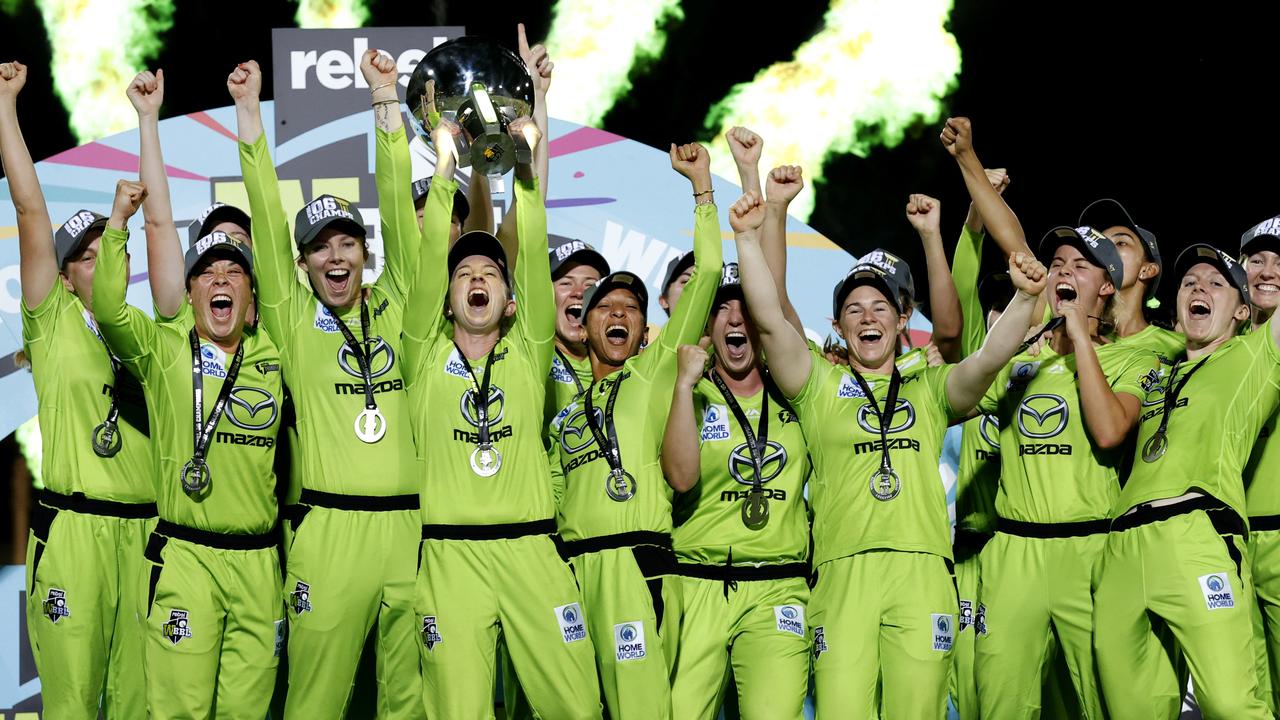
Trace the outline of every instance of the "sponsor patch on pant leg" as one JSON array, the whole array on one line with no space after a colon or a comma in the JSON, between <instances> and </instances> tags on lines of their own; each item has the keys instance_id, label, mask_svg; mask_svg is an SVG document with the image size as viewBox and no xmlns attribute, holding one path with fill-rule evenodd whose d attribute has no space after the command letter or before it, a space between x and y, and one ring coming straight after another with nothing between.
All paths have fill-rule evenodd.
<instances>
[{"instance_id":1,"label":"sponsor patch on pant leg","mask_svg":"<svg viewBox=\"0 0 1280 720\"><path fill-rule=\"evenodd\" d=\"M556 619L565 643L577 642L586 639L585 623L581 609L578 603L574 602L554 608Z\"/></svg>"},{"instance_id":2,"label":"sponsor patch on pant leg","mask_svg":"<svg viewBox=\"0 0 1280 720\"><path fill-rule=\"evenodd\" d=\"M774 606L774 612L778 631L791 633L800 637L805 638L805 629L804 608L797 605Z\"/></svg>"},{"instance_id":3,"label":"sponsor patch on pant leg","mask_svg":"<svg viewBox=\"0 0 1280 720\"><path fill-rule=\"evenodd\" d=\"M616 659L618 662L643 659L646 655L644 627L642 621L633 621L618 624L614 626Z\"/></svg>"},{"instance_id":4,"label":"sponsor patch on pant leg","mask_svg":"<svg viewBox=\"0 0 1280 720\"><path fill-rule=\"evenodd\" d=\"M963 631L974 624L974 617L973 604L971 600L960 599L959 602L959 614L958 625L959 633Z\"/></svg>"},{"instance_id":5,"label":"sponsor patch on pant leg","mask_svg":"<svg viewBox=\"0 0 1280 720\"><path fill-rule=\"evenodd\" d=\"M310 599L310 585L300 580L296 582L294 590L290 594L290 606L294 611L296 615L312 611L312 605Z\"/></svg>"},{"instance_id":6,"label":"sponsor patch on pant leg","mask_svg":"<svg viewBox=\"0 0 1280 720\"><path fill-rule=\"evenodd\" d=\"M828 646L825 639L825 635L824 626L818 626L813 629L812 651L815 663L820 658L821 654L828 651Z\"/></svg>"},{"instance_id":7,"label":"sponsor patch on pant leg","mask_svg":"<svg viewBox=\"0 0 1280 720\"><path fill-rule=\"evenodd\" d=\"M162 625L162 635L175 646L184 639L192 637L193 630L191 626L187 611L178 609L171 609L169 620Z\"/></svg>"},{"instance_id":8,"label":"sponsor patch on pant leg","mask_svg":"<svg viewBox=\"0 0 1280 720\"><path fill-rule=\"evenodd\" d=\"M423 642L428 651L432 651L435 646L442 643L442 637L438 625L437 616L424 615L422 618L421 634Z\"/></svg>"},{"instance_id":9,"label":"sponsor patch on pant leg","mask_svg":"<svg viewBox=\"0 0 1280 720\"><path fill-rule=\"evenodd\" d=\"M1223 572L1199 576L1198 581L1208 610L1226 609L1235 608L1234 597L1227 573Z\"/></svg>"},{"instance_id":10,"label":"sponsor patch on pant leg","mask_svg":"<svg viewBox=\"0 0 1280 720\"><path fill-rule=\"evenodd\" d=\"M932 649L936 651L950 651L954 641L955 623L952 615L948 613L931 614L931 621Z\"/></svg>"},{"instance_id":11,"label":"sponsor patch on pant leg","mask_svg":"<svg viewBox=\"0 0 1280 720\"><path fill-rule=\"evenodd\" d=\"M50 588L46 597L42 604L42 612L51 622L55 624L61 619L70 616L70 612L67 595L65 591L57 588Z\"/></svg>"}]
</instances>

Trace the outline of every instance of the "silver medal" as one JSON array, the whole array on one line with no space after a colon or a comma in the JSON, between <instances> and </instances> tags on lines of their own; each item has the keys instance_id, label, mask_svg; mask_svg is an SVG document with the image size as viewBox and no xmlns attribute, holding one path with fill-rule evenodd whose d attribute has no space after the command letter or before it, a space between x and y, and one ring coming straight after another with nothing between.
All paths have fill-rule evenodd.
<instances>
[{"instance_id":1,"label":"silver medal","mask_svg":"<svg viewBox=\"0 0 1280 720\"><path fill-rule=\"evenodd\" d=\"M870 492L877 500L888 501L897 497L901 489L901 482L899 476L892 468L886 469L882 468L873 473L870 480Z\"/></svg>"},{"instance_id":2,"label":"silver medal","mask_svg":"<svg viewBox=\"0 0 1280 720\"><path fill-rule=\"evenodd\" d=\"M204 493L211 486L211 471L206 461L193 459L185 464L181 471L180 478L184 491L193 496Z\"/></svg>"},{"instance_id":3,"label":"silver medal","mask_svg":"<svg viewBox=\"0 0 1280 720\"><path fill-rule=\"evenodd\" d=\"M364 409L356 418L354 424L355 435L365 443L376 443L384 436L387 429L387 423L381 411L377 407Z\"/></svg>"},{"instance_id":4,"label":"silver medal","mask_svg":"<svg viewBox=\"0 0 1280 720\"><path fill-rule=\"evenodd\" d=\"M122 445L122 439L116 424L112 422L103 422L95 427L92 434L92 446L96 455L103 458L110 458L118 453Z\"/></svg>"},{"instance_id":5,"label":"silver medal","mask_svg":"<svg viewBox=\"0 0 1280 720\"><path fill-rule=\"evenodd\" d=\"M1167 434L1159 430L1147 440L1143 447L1142 458L1144 462L1151 463L1156 461L1164 455L1168 446Z\"/></svg>"},{"instance_id":6,"label":"silver medal","mask_svg":"<svg viewBox=\"0 0 1280 720\"><path fill-rule=\"evenodd\" d=\"M635 496L637 488L636 482L633 476L623 469L611 470L606 477L605 485L608 496L615 501L622 502L628 501Z\"/></svg>"},{"instance_id":7,"label":"silver medal","mask_svg":"<svg viewBox=\"0 0 1280 720\"><path fill-rule=\"evenodd\" d=\"M768 501L763 491L754 489L749 492L742 506L741 514L744 525L751 530L761 530L768 522L770 514Z\"/></svg>"},{"instance_id":8,"label":"silver medal","mask_svg":"<svg viewBox=\"0 0 1280 720\"><path fill-rule=\"evenodd\" d=\"M481 477L491 477L498 472L502 464L502 457L499 451L490 444L481 444L474 449L470 456L470 464L474 473Z\"/></svg>"}]
</instances>

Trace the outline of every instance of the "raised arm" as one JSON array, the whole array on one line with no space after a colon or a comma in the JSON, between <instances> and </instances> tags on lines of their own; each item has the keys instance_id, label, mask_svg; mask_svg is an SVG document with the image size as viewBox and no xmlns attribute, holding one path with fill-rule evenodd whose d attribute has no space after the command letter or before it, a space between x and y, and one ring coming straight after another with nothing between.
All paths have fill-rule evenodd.
<instances>
[{"instance_id":1,"label":"raised arm","mask_svg":"<svg viewBox=\"0 0 1280 720\"><path fill-rule=\"evenodd\" d=\"M127 95L138 115L140 147L140 181L146 186L148 193L144 209L149 284L156 312L160 317L171 318L177 315L185 299L183 250L174 220L158 128L160 107L164 96L164 75L162 70L139 72L127 89Z\"/></svg>"},{"instance_id":2,"label":"raised arm","mask_svg":"<svg viewBox=\"0 0 1280 720\"><path fill-rule=\"evenodd\" d=\"M765 219L764 203L758 195L747 193L730 208L729 216L735 235L741 283L753 321L760 336L772 378L788 398L794 398L804 387L812 367L812 360L803 334L788 321L782 310L779 296L762 249L759 230Z\"/></svg>"},{"instance_id":3,"label":"raised arm","mask_svg":"<svg viewBox=\"0 0 1280 720\"><path fill-rule=\"evenodd\" d=\"M525 339L534 354L537 377L546 377L554 357L555 313L554 291L547 259L548 247L546 212L534 164L517 163L515 170L514 188L518 206L515 221L522 250L516 258L513 276L517 298L517 310L512 329ZM543 143L541 133L531 120L519 119L508 127L512 135L524 138L532 149Z\"/></svg>"},{"instance_id":4,"label":"raised arm","mask_svg":"<svg viewBox=\"0 0 1280 720\"><path fill-rule=\"evenodd\" d=\"M237 66L228 77L227 86L236 108L240 163L250 206L254 252L253 272L256 282L256 306L269 333L282 333L293 324L293 293L300 292L294 261L294 245L280 197L277 175L267 146L260 110L261 70L255 61L250 60Z\"/></svg>"},{"instance_id":5,"label":"raised arm","mask_svg":"<svg viewBox=\"0 0 1280 720\"><path fill-rule=\"evenodd\" d=\"M753 192L758 195L762 193L759 171L759 163L762 155L763 143L761 136L745 127L738 126L729 130L725 137L735 163L743 192Z\"/></svg>"},{"instance_id":6,"label":"raised arm","mask_svg":"<svg viewBox=\"0 0 1280 720\"><path fill-rule=\"evenodd\" d=\"M1102 449L1113 449L1123 444L1137 420L1142 407L1139 398L1130 393L1114 391L1102 369L1095 351L1089 326L1090 319L1086 310L1076 301L1059 303L1059 310L1066 320L1065 327L1075 351L1077 384L1080 396L1080 403L1086 426L1095 444Z\"/></svg>"},{"instance_id":7,"label":"raised arm","mask_svg":"<svg viewBox=\"0 0 1280 720\"><path fill-rule=\"evenodd\" d=\"M377 50L371 49L366 51L361 60L360 69L370 89L375 129L375 179L377 188L385 261L379 284L390 290L403 301L408 296L410 284L415 272L421 234L412 195L412 164L398 96L398 75L395 60Z\"/></svg>"},{"instance_id":8,"label":"raised arm","mask_svg":"<svg viewBox=\"0 0 1280 720\"><path fill-rule=\"evenodd\" d=\"M1039 296L1047 281L1047 272L1043 265L1030 254L1016 253L1009 258L1009 274L1017 292L991 330L981 348L961 361L947 377L946 390L948 401L956 416L964 416L976 406L1000 371L1018 352Z\"/></svg>"},{"instance_id":9,"label":"raised arm","mask_svg":"<svg viewBox=\"0 0 1280 720\"><path fill-rule=\"evenodd\" d=\"M140 379L146 378L148 362L155 352L157 331L154 321L141 311L128 305L126 299L129 276L126 249L128 236L126 225L147 196L146 186L138 182L120 180L117 185L113 207L101 239L94 272L92 302L95 319L109 348Z\"/></svg>"},{"instance_id":10,"label":"raised arm","mask_svg":"<svg viewBox=\"0 0 1280 720\"><path fill-rule=\"evenodd\" d=\"M921 194L911 194L906 207L907 219L921 239L927 264L930 304L930 319L933 325L932 342L945 362L957 362L962 359L961 338L963 327L963 314L956 288L953 282L940 231L940 203L937 199Z\"/></svg>"},{"instance_id":11,"label":"raised arm","mask_svg":"<svg viewBox=\"0 0 1280 720\"><path fill-rule=\"evenodd\" d=\"M975 204L971 202L953 258L951 275L961 307L962 317L961 354L966 356L976 351L981 345L986 336L986 316L978 292L982 259L982 251L984 236L984 224ZM1002 194L1009 183L1009 176L1004 169L986 169L986 176L998 193Z\"/></svg>"},{"instance_id":12,"label":"raised arm","mask_svg":"<svg viewBox=\"0 0 1280 720\"><path fill-rule=\"evenodd\" d=\"M1027 243L1023 229L1016 216L993 187L973 148L970 119L959 117L948 119L940 137L942 144L956 160L973 203L988 231L1006 256L1016 253L1035 254Z\"/></svg>"},{"instance_id":13,"label":"raised arm","mask_svg":"<svg viewBox=\"0 0 1280 720\"><path fill-rule=\"evenodd\" d=\"M517 27L518 35L518 50L533 83L534 94L533 121L543 138L549 138L549 116L547 108L547 97L554 65L545 46L540 44L529 47L524 26L521 22ZM493 217L492 201L487 180L473 176L468 190L472 216L468 216L467 229L481 229L492 233ZM519 238L511 221L519 200L514 194L511 203L497 232L497 236L512 262L517 260L519 252ZM542 142L533 148L534 171L539 181L540 196L545 205L548 190L549 156L548 142ZM473 222L484 225L473 227Z\"/></svg>"},{"instance_id":14,"label":"raised arm","mask_svg":"<svg viewBox=\"0 0 1280 720\"><path fill-rule=\"evenodd\" d=\"M441 122L434 131L433 145L437 150L438 158L423 214L422 235L415 276L407 303L413 310L405 313L403 329L406 351L411 352L414 346L429 342L444 330L447 321L443 314L448 289L447 258L454 197L456 186L453 176L456 165L456 146L452 137L460 130L450 122ZM411 371L415 364L411 362L404 366Z\"/></svg>"},{"instance_id":15,"label":"raised arm","mask_svg":"<svg viewBox=\"0 0 1280 720\"><path fill-rule=\"evenodd\" d=\"M765 198L765 218L761 236L761 245L776 288L783 314L800 335L804 338L804 325L789 298L786 280L786 269L787 241L786 237L787 207L804 186L802 170L799 166L779 166L770 172L766 183Z\"/></svg>"},{"instance_id":16,"label":"raised arm","mask_svg":"<svg viewBox=\"0 0 1280 720\"><path fill-rule=\"evenodd\" d=\"M20 278L23 301L28 308L37 308L47 296L59 274L50 218L34 165L24 140L17 116L16 99L26 81L27 67L16 61L0 64L0 157L17 218L20 256Z\"/></svg>"},{"instance_id":17,"label":"raised arm","mask_svg":"<svg viewBox=\"0 0 1280 720\"><path fill-rule=\"evenodd\" d=\"M693 143L677 147L673 144L669 151L672 167L690 181L695 199L694 260L693 272L671 314L670 319L658 338L658 353L674 360L679 345L695 343L702 337L721 275L723 252L717 210L713 200L709 153L701 144ZM674 379L675 364L671 366Z\"/></svg>"},{"instance_id":18,"label":"raised arm","mask_svg":"<svg viewBox=\"0 0 1280 720\"><path fill-rule=\"evenodd\" d=\"M678 371L664 433L660 459L663 472L671 488L677 492L687 492L696 485L700 476L700 444L693 398L693 392L709 362L708 348L711 339L704 337L695 345L681 345L678 349Z\"/></svg>"}]
</instances>

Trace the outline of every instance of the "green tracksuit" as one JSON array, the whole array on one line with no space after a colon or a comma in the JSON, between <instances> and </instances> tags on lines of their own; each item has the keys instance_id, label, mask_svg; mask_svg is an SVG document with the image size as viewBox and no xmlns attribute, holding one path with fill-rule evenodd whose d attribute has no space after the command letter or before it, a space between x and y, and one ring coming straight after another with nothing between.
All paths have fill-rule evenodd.
<instances>
[{"instance_id":1,"label":"green tracksuit","mask_svg":"<svg viewBox=\"0 0 1280 720\"><path fill-rule=\"evenodd\" d=\"M196 500L184 493L179 479L181 468L194 454L192 361L188 333L175 325L159 324L124 302L127 279L124 233L108 228L103 234L94 281L95 314L109 346L143 385L153 436L153 471L160 523L146 545L149 570L136 580L149 593L145 617L147 702L151 718L206 716L213 706L218 717L262 717L270 699L285 632L276 539L277 510L272 463L282 387L279 352L266 333L246 334L242 339L244 354L238 379L208 448L207 460L212 476L210 488ZM211 342L200 342L206 418L211 411L232 359Z\"/></svg>"},{"instance_id":2,"label":"green tracksuit","mask_svg":"<svg viewBox=\"0 0 1280 720\"><path fill-rule=\"evenodd\" d=\"M494 446L503 457L501 468L491 477L477 477L469 463L478 441L476 378L483 377L486 358L463 358L452 342L452 326L439 312L422 310L406 315L403 340L411 413L418 454L425 467L422 495L422 547L415 596L427 715L433 718L487 717L492 712L496 638L500 625L520 681L535 712L546 718L600 717L599 697L591 647L572 573L552 544L555 508L543 428L545 381L553 355L554 303L546 252L545 213L536 182L516 181L517 219L521 247L512 278L520 306L509 329L492 350L491 382L486 400ZM455 182L435 179L425 209L422 250L410 305L417 308L443 308L448 288L446 256Z\"/></svg>"},{"instance_id":3,"label":"green tracksuit","mask_svg":"<svg viewBox=\"0 0 1280 720\"><path fill-rule=\"evenodd\" d=\"M946 497L936 468L944 433L954 416L944 389L952 364L904 376L888 437L891 463L900 480L898 495L882 502L872 494L873 476L881 466L882 447L879 422L848 367L829 364L819 353L811 352L813 366L806 383L791 403L800 419L814 469L809 496L814 510L814 565L817 578L808 609L819 718L876 717L944 718L957 608L955 589L948 567L951 555ZM886 407L889 375L863 374L882 409Z\"/></svg>"},{"instance_id":4,"label":"green tracksuit","mask_svg":"<svg viewBox=\"0 0 1280 720\"><path fill-rule=\"evenodd\" d=\"M720 275L722 245L715 205L705 204L695 207L694 272L656 343L625 362L622 368L587 389L602 418L614 387L618 386L613 417L624 470L634 478L634 496L616 501L607 492L610 465L588 427L584 396L562 409L554 421L565 487L557 522L583 595L588 631L592 635L608 712L613 719L671 717L671 699L664 643L662 586L673 565L670 547L672 493L662 474L659 455L677 371L677 346L696 342L702 334Z\"/></svg>"},{"instance_id":5,"label":"green tracksuit","mask_svg":"<svg viewBox=\"0 0 1280 720\"><path fill-rule=\"evenodd\" d=\"M240 159L253 216L258 304L262 327L280 346L285 379L294 401L298 432L292 460L300 469L302 499L292 512L287 571L283 591L289 619L289 685L286 718L341 717L348 702L365 638L377 626L378 717L421 717L421 686L413 596L420 528L418 505L419 479L402 372L400 337L409 282L416 267L419 231L412 200L410 157L405 133L375 130L377 181L386 258L385 269L377 282L363 289L369 325L362 331L360 302L340 317L355 338L368 351L374 399L387 424L384 436L372 443L363 441L355 434L356 417L365 409L364 378L358 361L332 315L310 287L298 281L292 240L264 134L252 144L240 143Z\"/></svg>"},{"instance_id":6,"label":"green tracksuit","mask_svg":"<svg viewBox=\"0 0 1280 720\"><path fill-rule=\"evenodd\" d=\"M978 705L974 674L975 637L985 631L984 610L977 598L981 568L979 553L992 536L995 526L995 497L998 489L1000 461L998 420L991 415L983 414L963 424L956 488L955 573L959 604L959 617L953 654L951 695L961 720L978 718ZM978 289L984 234L972 232L966 224L957 245L952 265L952 276L962 308L963 326L961 341L962 354L967 357L978 350L986 338L986 313L979 300Z\"/></svg>"},{"instance_id":7,"label":"green tracksuit","mask_svg":"<svg viewBox=\"0 0 1280 720\"><path fill-rule=\"evenodd\" d=\"M1119 718L1177 715L1182 691L1166 652L1152 629L1153 621L1168 625L1186 657L1201 712L1207 718L1270 717L1258 690L1253 644L1251 582L1244 538L1245 496L1241 475L1259 432L1280 403L1280 359L1268 324L1254 333L1227 341L1195 369L1199 360L1182 362L1174 378L1168 378L1148 392L1137 435L1138 454L1113 512L1116 516L1095 582L1095 644L1101 681L1111 716ZM1164 391L1194 369L1195 373L1183 388L1168 420L1166 454L1149 462L1141 454L1161 423ZM1151 501L1178 497L1194 490L1206 496L1187 508L1160 511L1138 506Z\"/></svg>"},{"instance_id":8,"label":"green tracksuit","mask_svg":"<svg viewBox=\"0 0 1280 720\"><path fill-rule=\"evenodd\" d=\"M143 635L135 620L145 604L137 583L143 569L142 551L155 520L150 441L133 423L143 424L131 412L123 412L118 423L119 451L107 459L94 453L92 439L95 428L107 418L112 390L119 380L92 315L61 281L56 279L45 298L33 309L22 303L23 343L35 384L43 446L43 478L47 490L33 513L27 553L27 586L26 625L41 682L42 701L49 717L97 719L100 707L109 718L145 717L145 684L139 668L143 657ZM124 389L119 387L122 403L136 405L142 400L123 397Z\"/></svg>"},{"instance_id":9,"label":"green tracksuit","mask_svg":"<svg viewBox=\"0 0 1280 720\"><path fill-rule=\"evenodd\" d=\"M1262 427L1243 475L1250 530L1248 548L1256 601L1254 628L1260 678L1268 704L1273 713L1280 707L1280 438L1277 434L1277 423L1280 414L1273 413Z\"/></svg>"},{"instance_id":10,"label":"green tracksuit","mask_svg":"<svg viewBox=\"0 0 1280 720\"><path fill-rule=\"evenodd\" d=\"M664 587L664 639L672 666L672 717L714 719L719 711L731 669L736 684L741 718L802 718L810 668L805 613L808 597L808 507L804 493L810 465L799 420L776 390L736 399L754 432L758 430L767 393L767 444L762 449L762 484L770 511L767 524L755 530L745 524L741 513L754 476L751 453L740 424L713 381L705 378L694 389L694 410L700 433L700 477L693 489L675 497L673 543L679 564L677 577L669 578ZM749 580L755 574L776 576Z\"/></svg>"},{"instance_id":11,"label":"green tracksuit","mask_svg":"<svg viewBox=\"0 0 1280 720\"><path fill-rule=\"evenodd\" d=\"M1105 450L1094 447L1084 420L1076 377L1076 355L1060 355L1047 345L1036 356L1018 355L1000 374L980 405L980 411L995 415L1000 426L1001 485L996 499L997 533L982 551L979 598L986 632L977 638L975 670L981 716L1002 718L1033 717L1039 712L1043 677L1051 658L1048 651L1051 636L1055 636L1066 660L1085 717L1101 717L1102 709L1093 667L1091 577L1105 540L1109 510L1120 491L1118 478L1123 449ZM1158 360L1152 352L1113 343L1094 348L1111 390L1139 398L1158 375Z\"/></svg>"}]
</instances>

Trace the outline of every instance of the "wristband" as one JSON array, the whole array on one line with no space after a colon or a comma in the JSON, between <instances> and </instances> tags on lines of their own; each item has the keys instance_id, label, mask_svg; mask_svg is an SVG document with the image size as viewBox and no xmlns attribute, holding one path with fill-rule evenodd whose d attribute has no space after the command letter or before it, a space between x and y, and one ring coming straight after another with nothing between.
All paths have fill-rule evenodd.
<instances>
[{"instance_id":1,"label":"wristband","mask_svg":"<svg viewBox=\"0 0 1280 720\"><path fill-rule=\"evenodd\" d=\"M399 105L400 101L397 99L387 99L385 100L375 101L371 103L371 107L376 107L380 105L390 104L394 104Z\"/></svg>"},{"instance_id":2,"label":"wristband","mask_svg":"<svg viewBox=\"0 0 1280 720\"><path fill-rule=\"evenodd\" d=\"M380 89L393 86L395 83L394 81L390 81L376 86L371 89L371 94L376 92Z\"/></svg>"},{"instance_id":3,"label":"wristband","mask_svg":"<svg viewBox=\"0 0 1280 720\"><path fill-rule=\"evenodd\" d=\"M703 195L711 194L715 191L711 190L705 190L707 191L697 192L693 193L693 197L697 198Z\"/></svg>"}]
</instances>

